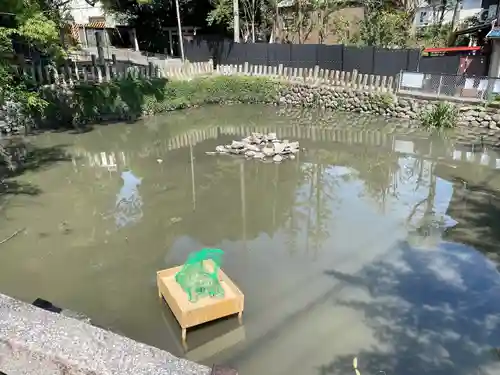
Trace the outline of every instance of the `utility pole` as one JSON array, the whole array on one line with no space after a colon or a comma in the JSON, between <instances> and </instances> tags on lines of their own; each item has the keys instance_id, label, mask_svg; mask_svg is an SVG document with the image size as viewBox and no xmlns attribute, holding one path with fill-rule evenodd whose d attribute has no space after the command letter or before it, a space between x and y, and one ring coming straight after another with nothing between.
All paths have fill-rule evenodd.
<instances>
[{"instance_id":1,"label":"utility pole","mask_svg":"<svg viewBox=\"0 0 500 375\"><path fill-rule=\"evenodd\" d=\"M233 15L234 21L233 19L234 37L234 42L239 44L240 40L240 35L239 16L239 5L238 0L233 0Z\"/></svg>"},{"instance_id":2,"label":"utility pole","mask_svg":"<svg viewBox=\"0 0 500 375\"><path fill-rule=\"evenodd\" d=\"M181 59L184 63L185 59L184 51L183 38L182 29L181 25L180 12L179 0L175 0L176 10L178 28L179 46L181 54Z\"/></svg>"}]
</instances>

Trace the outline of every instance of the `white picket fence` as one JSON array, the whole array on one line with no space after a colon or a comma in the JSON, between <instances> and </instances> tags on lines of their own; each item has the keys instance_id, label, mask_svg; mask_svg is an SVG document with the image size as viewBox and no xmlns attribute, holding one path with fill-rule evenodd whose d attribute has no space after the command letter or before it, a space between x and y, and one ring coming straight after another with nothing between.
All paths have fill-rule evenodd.
<instances>
[{"instance_id":1,"label":"white picket fence","mask_svg":"<svg viewBox=\"0 0 500 375\"><path fill-rule=\"evenodd\" d=\"M369 74L361 74L356 71L350 72L334 70L321 69L317 66L313 68L297 68L285 67L281 64L277 66L251 65L247 63L238 65L218 65L216 69L218 74L227 75L269 76L294 82L303 82L311 84L321 84L325 85L346 87L360 90L390 92L395 91L394 82L394 77Z\"/></svg>"},{"instance_id":2,"label":"white picket fence","mask_svg":"<svg viewBox=\"0 0 500 375\"><path fill-rule=\"evenodd\" d=\"M359 90L389 92L395 91L395 79L391 76L382 76L370 74L361 74L356 71L350 72L334 70L321 69L317 66L313 68L292 68L281 65L277 66L251 65L247 63L238 65L218 65L214 71L212 60L204 62L185 63L181 65L175 65L161 69L153 64L145 65L128 64L124 63L115 64L111 63L82 65L77 63L67 64L58 70L51 66L33 65L24 65L22 73L37 84L41 85L52 84L72 84L82 82L107 82L113 79L129 76L142 77L164 77L174 79L187 80L199 76L214 74L229 75L266 76L288 81L344 87Z\"/></svg>"},{"instance_id":3,"label":"white picket fence","mask_svg":"<svg viewBox=\"0 0 500 375\"><path fill-rule=\"evenodd\" d=\"M113 79L122 78L128 76L150 78L156 77L160 78L162 77L174 79L187 79L198 76L212 74L213 72L213 61L203 62L186 63L182 65L177 65L162 69L152 64L146 66L142 65L120 63L120 65L116 65L110 62L106 62L103 64L89 65L82 65L77 63L69 64L57 69L52 66L43 66L39 64L35 64L25 65L20 69L22 74L28 79L33 81L37 85L64 84L70 84L86 82L93 82L97 83L108 82Z\"/></svg>"}]
</instances>

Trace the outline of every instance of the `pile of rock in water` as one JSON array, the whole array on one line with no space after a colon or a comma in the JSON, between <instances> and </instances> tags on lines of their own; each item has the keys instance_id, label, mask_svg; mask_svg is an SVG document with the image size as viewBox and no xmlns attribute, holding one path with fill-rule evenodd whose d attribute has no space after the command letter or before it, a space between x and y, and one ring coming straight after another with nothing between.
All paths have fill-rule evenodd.
<instances>
[{"instance_id":1,"label":"pile of rock in water","mask_svg":"<svg viewBox=\"0 0 500 375\"><path fill-rule=\"evenodd\" d=\"M240 141L234 141L229 145L218 145L215 152L209 152L206 154L215 155L234 155L243 156L249 159L257 159L263 161L273 161L279 163L286 159L295 159L295 156L300 150L298 141L291 142L288 140L278 140L276 133L263 134L259 133L252 133L252 135L245 138Z\"/></svg>"}]
</instances>

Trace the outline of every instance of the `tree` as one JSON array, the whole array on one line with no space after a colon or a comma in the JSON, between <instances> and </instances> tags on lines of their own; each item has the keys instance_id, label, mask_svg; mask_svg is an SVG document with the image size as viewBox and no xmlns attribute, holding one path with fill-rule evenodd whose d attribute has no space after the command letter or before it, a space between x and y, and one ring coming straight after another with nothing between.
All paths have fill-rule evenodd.
<instances>
[{"instance_id":1,"label":"tree","mask_svg":"<svg viewBox=\"0 0 500 375\"><path fill-rule=\"evenodd\" d=\"M364 19L361 23L359 34L356 38L359 44L374 46L378 46L386 48L399 47L406 47L410 38L410 29L408 25L409 22L407 13L400 11L395 11L391 12L386 10L379 10L372 13L365 13Z\"/></svg>"},{"instance_id":2,"label":"tree","mask_svg":"<svg viewBox=\"0 0 500 375\"><path fill-rule=\"evenodd\" d=\"M165 49L169 46L168 39L168 34L165 30L165 28L177 26L177 20L175 2L174 0L102 0L103 8L109 13L113 14L127 22L130 26L136 28L138 41L141 49L163 53ZM211 8L209 0L200 1L190 0L179 0L180 13L184 24L197 25L205 24L207 15Z\"/></svg>"},{"instance_id":3,"label":"tree","mask_svg":"<svg viewBox=\"0 0 500 375\"><path fill-rule=\"evenodd\" d=\"M333 15L331 23L332 29L335 30L335 35L337 39L337 43L342 44L347 44L353 41L353 37L350 32L350 26L349 22L343 17L339 15Z\"/></svg>"},{"instance_id":4,"label":"tree","mask_svg":"<svg viewBox=\"0 0 500 375\"><path fill-rule=\"evenodd\" d=\"M332 16L334 12L342 7L343 2L336 0L311 0L311 13L315 15L318 34L318 43L322 44L330 30L330 23Z\"/></svg>"},{"instance_id":5,"label":"tree","mask_svg":"<svg viewBox=\"0 0 500 375\"><path fill-rule=\"evenodd\" d=\"M29 82L25 81L23 76L18 74L17 68L13 64L14 51L12 41L15 39L27 44L32 48L53 59L58 59L64 54L60 44L59 16L55 17L57 12L56 3L50 3L40 0L2 0L0 7L0 13L10 15L12 22L8 27L0 25L0 105L4 105L8 101L14 102L21 106L21 112L40 111L46 103L39 95L35 88L30 86Z\"/></svg>"},{"instance_id":6,"label":"tree","mask_svg":"<svg viewBox=\"0 0 500 375\"><path fill-rule=\"evenodd\" d=\"M240 33L245 41L250 40L255 43L258 34L262 34L263 29L268 29L270 23L267 15L271 8L269 0L239 0L240 18ZM208 13L206 21L210 26L215 24L222 25L230 30L234 30L233 4L233 0L212 0L211 3L213 9ZM274 9L271 14L272 17Z\"/></svg>"}]
</instances>

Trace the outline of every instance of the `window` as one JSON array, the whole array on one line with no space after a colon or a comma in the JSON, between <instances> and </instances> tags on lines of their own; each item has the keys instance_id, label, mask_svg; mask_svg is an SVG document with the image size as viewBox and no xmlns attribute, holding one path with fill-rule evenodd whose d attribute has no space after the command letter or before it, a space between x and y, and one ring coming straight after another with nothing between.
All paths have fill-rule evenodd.
<instances>
[{"instance_id":1,"label":"window","mask_svg":"<svg viewBox=\"0 0 500 375\"><path fill-rule=\"evenodd\" d=\"M426 23L427 12L425 11L421 11L419 17L419 23L422 24Z\"/></svg>"}]
</instances>

